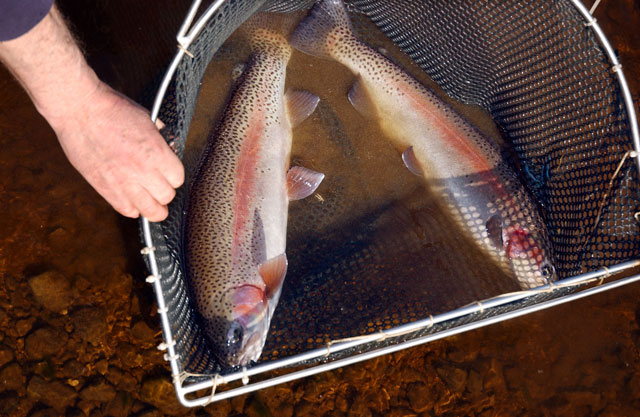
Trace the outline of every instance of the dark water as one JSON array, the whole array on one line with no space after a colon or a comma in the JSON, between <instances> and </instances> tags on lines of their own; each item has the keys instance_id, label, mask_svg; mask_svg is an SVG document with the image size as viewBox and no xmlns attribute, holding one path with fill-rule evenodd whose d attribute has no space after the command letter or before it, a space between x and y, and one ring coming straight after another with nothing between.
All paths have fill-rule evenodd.
<instances>
[{"instance_id":1,"label":"dark water","mask_svg":"<svg viewBox=\"0 0 640 417\"><path fill-rule=\"evenodd\" d=\"M0 415L35 416L60 415L146 415L247 415L251 416L338 415L447 415L640 416L640 288L636 285L367 362L195 410L182 409L175 398L168 368L155 347L161 340L151 289L143 281L145 274L140 258L136 223L117 216L68 164L53 134L6 71L0 69L0 284ZM156 2L152 12L139 14L141 21L133 25L121 2L98 2L95 10L74 10L89 53L104 76L131 95L137 95L158 65L146 54L154 48L158 57L171 50L170 35L163 50L162 37L150 47L153 30L174 34L178 24L163 15L183 15L184 5L168 1ZM631 0L604 1L595 15L618 51L637 106L640 87L640 36L635 29L640 23L640 7ZM131 62L147 63L132 72Z\"/></svg>"}]
</instances>

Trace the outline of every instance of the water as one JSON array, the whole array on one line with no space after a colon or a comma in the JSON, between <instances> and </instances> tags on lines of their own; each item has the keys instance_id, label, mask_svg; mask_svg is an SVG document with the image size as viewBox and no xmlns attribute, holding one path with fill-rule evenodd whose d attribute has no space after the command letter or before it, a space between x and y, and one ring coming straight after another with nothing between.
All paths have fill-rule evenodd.
<instances>
[{"instance_id":1,"label":"water","mask_svg":"<svg viewBox=\"0 0 640 417\"><path fill-rule=\"evenodd\" d=\"M293 131L292 165L298 164L326 174L325 180L312 197L291 203L287 249L289 267L281 301L276 311L262 359L282 357L319 347L330 340L378 331L454 309L475 301L518 290L518 285L482 254L473 242L469 241L421 180L405 167L396 149L375 123L359 114L347 100L347 93L355 79L348 69L333 61L315 58L295 50L287 68L286 89L306 89L321 97L320 105L314 114ZM249 52L240 28L223 46L208 68L201 85L201 93L190 129L184 160L188 170L194 165L204 141L220 116L232 86L232 75L247 59ZM355 21L357 32L363 34L367 42L410 71L425 84L437 89L441 96L498 143L503 143L498 129L487 114L475 106L466 106L450 99L412 61L369 21L363 18Z\"/></svg>"},{"instance_id":2,"label":"water","mask_svg":"<svg viewBox=\"0 0 640 417\"><path fill-rule=\"evenodd\" d=\"M0 415L31 416L63 415L78 416L126 415L145 416L175 415L290 416L392 415L453 416L461 415L582 416L638 416L640 392L638 285L616 290L556 308L332 372L194 410L182 409L174 397L168 367L155 347L161 340L152 291L142 280L146 274L141 265L136 223L119 218L67 163L53 135L18 86L4 70L0 69L0 298ZM640 40L634 28L640 24L640 12L634 1L618 0L601 6L595 16L618 48L637 104L640 73ZM49 312L36 299L28 280L50 270L62 273L72 296L66 313ZM53 344L56 350L42 357L33 349L42 329L52 330L64 344L50 338L39 345L41 350ZM111 12L108 19L98 14L93 17L103 23L90 28L119 25L118 10L104 7ZM153 2L159 14L175 15L172 2ZM134 50L139 37L127 36L128 48ZM151 31L155 22L142 20L139 25ZM120 59L115 46L114 59Z\"/></svg>"}]
</instances>

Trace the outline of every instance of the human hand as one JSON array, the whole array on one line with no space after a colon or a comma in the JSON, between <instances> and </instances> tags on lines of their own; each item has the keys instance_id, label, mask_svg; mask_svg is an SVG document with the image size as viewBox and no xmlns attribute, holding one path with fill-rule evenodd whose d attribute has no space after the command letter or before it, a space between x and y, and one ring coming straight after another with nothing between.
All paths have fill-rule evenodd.
<instances>
[{"instance_id":1,"label":"human hand","mask_svg":"<svg viewBox=\"0 0 640 417\"><path fill-rule=\"evenodd\" d=\"M167 204L175 197L175 189L184 182L184 169L179 159L166 143L152 122L147 111L143 108L100 81L94 92L84 97L82 101L73 103L73 108L66 108L57 115L50 115L47 119L56 133L62 147L70 162L92 186L101 195L121 214L133 218L143 215L151 221L161 221L168 216Z\"/></svg>"},{"instance_id":2,"label":"human hand","mask_svg":"<svg viewBox=\"0 0 640 417\"><path fill-rule=\"evenodd\" d=\"M120 213L129 217L145 216L152 221L162 221L168 214L167 204L175 197L175 190L184 180L184 170L179 158L173 153L153 124L146 110L101 82L87 63L67 27L55 4L41 22L20 37L0 43L0 59L24 87L38 109L55 131L65 153L72 164L97 191Z\"/></svg>"}]
</instances>

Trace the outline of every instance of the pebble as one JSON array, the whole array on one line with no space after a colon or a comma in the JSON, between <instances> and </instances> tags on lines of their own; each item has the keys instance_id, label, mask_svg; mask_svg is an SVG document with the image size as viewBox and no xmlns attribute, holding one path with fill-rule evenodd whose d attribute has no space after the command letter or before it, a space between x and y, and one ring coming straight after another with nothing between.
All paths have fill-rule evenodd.
<instances>
[{"instance_id":1,"label":"pebble","mask_svg":"<svg viewBox=\"0 0 640 417\"><path fill-rule=\"evenodd\" d=\"M149 327L143 320L137 322L132 326L131 330L131 334L135 341L140 344L146 347L150 347L156 344L156 338L155 336L157 332Z\"/></svg>"},{"instance_id":2,"label":"pebble","mask_svg":"<svg viewBox=\"0 0 640 417\"><path fill-rule=\"evenodd\" d=\"M407 396L410 405L413 410L417 412L422 412L429 408L432 402L431 391L424 382L415 382L407 384Z\"/></svg>"},{"instance_id":3,"label":"pebble","mask_svg":"<svg viewBox=\"0 0 640 417\"><path fill-rule=\"evenodd\" d=\"M24 337L32 328L35 321L35 317L30 317L32 318L22 319L17 321L15 325L16 332L18 337Z\"/></svg>"},{"instance_id":4,"label":"pebble","mask_svg":"<svg viewBox=\"0 0 640 417\"><path fill-rule=\"evenodd\" d=\"M84 388L80 391L80 399L88 401L95 401L99 402L104 403L108 402L114 399L116 395L116 390L104 380L100 378L100 380L94 382Z\"/></svg>"},{"instance_id":5,"label":"pebble","mask_svg":"<svg viewBox=\"0 0 640 417\"><path fill-rule=\"evenodd\" d=\"M66 252L72 246L74 238L72 234L63 227L57 227L48 234L47 238L50 245L54 250L62 252Z\"/></svg>"},{"instance_id":6,"label":"pebble","mask_svg":"<svg viewBox=\"0 0 640 417\"><path fill-rule=\"evenodd\" d=\"M81 363L74 359L71 359L64 363L62 370L64 376L70 378L79 378L88 375L88 370L85 365Z\"/></svg>"},{"instance_id":7,"label":"pebble","mask_svg":"<svg viewBox=\"0 0 640 417\"><path fill-rule=\"evenodd\" d=\"M98 346L106 340L107 326L105 310L95 307L86 307L74 311L71 315L71 320L75 328L74 333L78 334L82 340L94 346Z\"/></svg>"},{"instance_id":8,"label":"pebble","mask_svg":"<svg viewBox=\"0 0 640 417\"><path fill-rule=\"evenodd\" d=\"M134 401L132 396L130 393L123 391L119 391L114 397L106 406L104 410L105 415L116 417L124 417L130 415Z\"/></svg>"},{"instance_id":9,"label":"pebble","mask_svg":"<svg viewBox=\"0 0 640 417\"><path fill-rule=\"evenodd\" d=\"M29 382L27 388L27 393L30 398L34 399L54 408L57 412L62 412L75 401L77 394L75 390L59 381L47 382L39 376L33 376Z\"/></svg>"},{"instance_id":10,"label":"pebble","mask_svg":"<svg viewBox=\"0 0 640 417\"><path fill-rule=\"evenodd\" d=\"M4 366L6 364L14 359L14 355L12 350L2 348L4 349L0 349L0 367Z\"/></svg>"},{"instance_id":11,"label":"pebble","mask_svg":"<svg viewBox=\"0 0 640 417\"><path fill-rule=\"evenodd\" d=\"M46 356L54 355L63 349L67 343L68 339L68 335L65 332L49 326L37 329L26 337L25 342L25 353L30 360L38 360L42 359Z\"/></svg>"},{"instance_id":12,"label":"pebble","mask_svg":"<svg viewBox=\"0 0 640 417\"><path fill-rule=\"evenodd\" d=\"M120 389L124 390L128 392L138 391L137 387L138 383L137 379L131 375L122 371L118 367L110 366L105 376L110 383Z\"/></svg>"},{"instance_id":13,"label":"pebble","mask_svg":"<svg viewBox=\"0 0 640 417\"><path fill-rule=\"evenodd\" d=\"M22 370L19 364L15 362L12 362L0 371L0 391L19 391L24 389L24 380Z\"/></svg>"},{"instance_id":14,"label":"pebble","mask_svg":"<svg viewBox=\"0 0 640 417\"><path fill-rule=\"evenodd\" d=\"M48 271L33 277L27 281L33 293L36 302L46 309L50 311L58 313L66 311L71 305L73 300L70 283L67 277L56 271Z\"/></svg>"},{"instance_id":15,"label":"pebble","mask_svg":"<svg viewBox=\"0 0 640 417\"><path fill-rule=\"evenodd\" d=\"M436 367L436 371L449 390L456 392L460 392L464 391L467 378L467 372L462 369L445 363L440 365L441 366Z\"/></svg>"},{"instance_id":16,"label":"pebble","mask_svg":"<svg viewBox=\"0 0 640 417\"><path fill-rule=\"evenodd\" d=\"M167 415L179 415L185 411L184 407L178 402L173 385L170 381L168 375L165 377L150 377L144 380L140 392L140 396L143 401L151 404Z\"/></svg>"},{"instance_id":17,"label":"pebble","mask_svg":"<svg viewBox=\"0 0 640 417\"><path fill-rule=\"evenodd\" d=\"M226 417L230 415L232 411L232 405L230 400L221 400L206 406L204 410L209 416L214 417Z\"/></svg>"}]
</instances>

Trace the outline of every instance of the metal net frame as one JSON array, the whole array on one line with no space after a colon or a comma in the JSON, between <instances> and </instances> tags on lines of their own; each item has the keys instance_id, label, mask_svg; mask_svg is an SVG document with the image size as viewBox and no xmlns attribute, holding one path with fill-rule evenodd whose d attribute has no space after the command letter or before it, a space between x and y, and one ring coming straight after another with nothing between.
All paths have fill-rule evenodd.
<instances>
[{"instance_id":1,"label":"metal net frame","mask_svg":"<svg viewBox=\"0 0 640 417\"><path fill-rule=\"evenodd\" d=\"M333 340L321 347L239 369L220 369L202 336L183 276L180 248L180 228L185 187L179 189L166 221L156 224L142 218L143 253L151 273L146 279L155 289L164 340L158 348L166 352L178 398L184 406L193 407L315 374L526 314L640 280L637 269L640 265L640 169L638 124L620 62L592 15L578 0L527 2L474 1L456 0L451 2L398 0L391 1L355 0L348 2L350 13L369 18L455 99L484 107L505 132L529 178L524 178L544 211L561 281L537 289L501 295L436 315L427 314L408 323L367 334ZM158 91L151 115L153 121L160 117L167 126L163 133L181 158L205 69L222 43L245 20L258 10L287 12L310 7L314 1L268 0L216 0L200 16L201 0L195 0L177 36L178 48ZM627 273L625 278L610 279L620 273ZM220 389L229 383L233 388Z\"/></svg>"}]
</instances>

